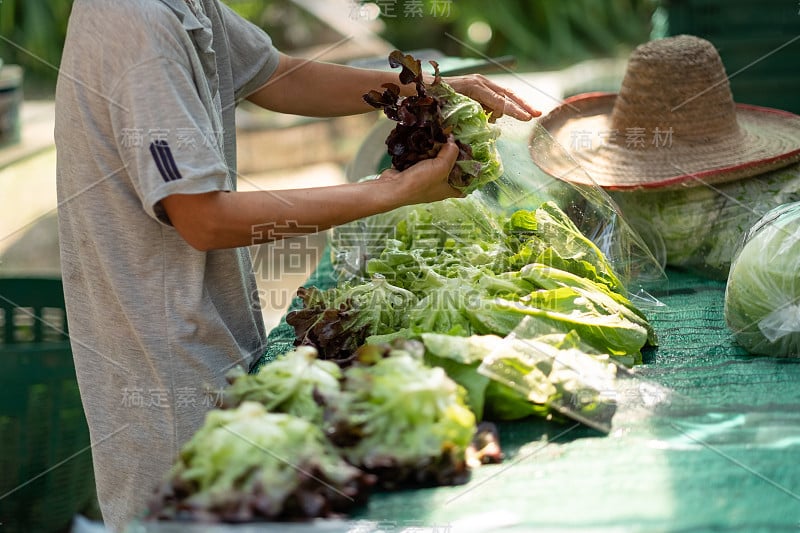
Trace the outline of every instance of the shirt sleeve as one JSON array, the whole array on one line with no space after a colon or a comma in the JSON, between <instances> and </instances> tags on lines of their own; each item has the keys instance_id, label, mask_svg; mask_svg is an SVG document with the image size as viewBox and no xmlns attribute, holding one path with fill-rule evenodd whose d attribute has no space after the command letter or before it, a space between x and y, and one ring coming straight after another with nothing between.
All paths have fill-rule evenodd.
<instances>
[{"instance_id":1,"label":"shirt sleeve","mask_svg":"<svg viewBox=\"0 0 800 533\"><path fill-rule=\"evenodd\" d=\"M121 78L112 94L110 107L111 123L119 153L146 212L163 223L170 224L159 202L171 194L195 194L216 191L228 191L233 189L218 136L222 126L214 123L211 110L205 107L192 76L185 65L174 59L160 57L148 60L128 70Z\"/></svg>"},{"instance_id":2,"label":"shirt sleeve","mask_svg":"<svg viewBox=\"0 0 800 533\"><path fill-rule=\"evenodd\" d=\"M279 60L279 53L268 34L258 27L244 19L224 3L218 2L221 17L229 43L231 64L234 82L235 96L237 100L244 98L255 91L266 83L277 67Z\"/></svg>"}]
</instances>

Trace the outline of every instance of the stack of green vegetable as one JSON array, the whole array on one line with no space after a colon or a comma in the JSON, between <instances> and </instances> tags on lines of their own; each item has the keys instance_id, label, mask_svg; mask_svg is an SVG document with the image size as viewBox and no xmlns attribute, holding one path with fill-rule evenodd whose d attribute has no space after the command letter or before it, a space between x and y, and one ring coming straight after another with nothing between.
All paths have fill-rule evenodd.
<instances>
[{"instance_id":1,"label":"stack of green vegetable","mask_svg":"<svg viewBox=\"0 0 800 533\"><path fill-rule=\"evenodd\" d=\"M267 411L261 403L246 401L234 410L214 410L209 413L203 426L181 450L177 461L149 506L150 519L202 522L243 522L333 516L365 501L372 478L343 460L319 427L300 417Z\"/></svg>"},{"instance_id":2,"label":"stack of green vegetable","mask_svg":"<svg viewBox=\"0 0 800 533\"><path fill-rule=\"evenodd\" d=\"M464 483L469 477L468 450L476 431L476 418L464 402L465 391L440 368L427 366L422 360L422 347L418 342L398 341L390 345L360 347L344 371L335 363L317 359L314 348L303 347L287 353L254 375L237 368L228 374L230 384L223 393L223 409L210 411L203 426L182 449L177 461L148 508L150 519L216 522L245 522L261 520L290 520L339 515L367 501L372 486L386 488Z\"/></svg>"},{"instance_id":3,"label":"stack of green vegetable","mask_svg":"<svg viewBox=\"0 0 800 533\"><path fill-rule=\"evenodd\" d=\"M641 361L641 349L657 344L654 332L646 318L625 295L625 288L600 249L583 235L556 204L546 201L534 209L506 213L489 207L479 195L405 208L358 222L357 230L369 247L360 247L353 228L342 226L333 233L333 254L345 280L332 289L303 288L299 292L304 307L288 313L286 322L295 328L297 344L317 347L321 356L345 367L351 362L353 348L368 343L382 343L396 339L418 339L424 342L426 363L441 367L468 391L467 401L478 419L512 419L553 413L554 400L565 391L564 372L532 372L529 379L540 379L539 388L553 392L549 395L533 395L486 375L480 364L492 353L504 348L502 342L526 318L542 325L541 331L560 336L556 348L572 341L588 357L609 358L629 366ZM349 258L358 255L362 269L355 272Z\"/></svg>"}]
</instances>

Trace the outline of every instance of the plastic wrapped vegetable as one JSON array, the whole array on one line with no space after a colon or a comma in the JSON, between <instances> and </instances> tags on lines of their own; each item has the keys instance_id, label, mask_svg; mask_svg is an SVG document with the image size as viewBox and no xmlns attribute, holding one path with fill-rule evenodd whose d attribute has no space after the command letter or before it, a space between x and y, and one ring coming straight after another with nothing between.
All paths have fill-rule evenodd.
<instances>
[{"instance_id":1,"label":"plastic wrapped vegetable","mask_svg":"<svg viewBox=\"0 0 800 533\"><path fill-rule=\"evenodd\" d=\"M550 412L544 402L533 403L524 395L497 380L491 379L477 370L487 356L506 343L504 338L494 335L474 335L467 337L460 337L442 334L423 334L422 338L425 346L425 362L443 368L453 380L466 389L469 406L479 420L515 420L534 415L545 416Z\"/></svg>"},{"instance_id":2,"label":"plastic wrapped vegetable","mask_svg":"<svg viewBox=\"0 0 800 533\"><path fill-rule=\"evenodd\" d=\"M149 507L149 518L159 520L179 520L209 522L247 522L259 520L290 520L338 515L365 501L374 478L346 463L327 440L321 429L306 420L286 414L268 413L261 403L245 402L234 410L215 410L208 413L204 424L183 447L175 464Z\"/></svg>"},{"instance_id":3,"label":"plastic wrapped vegetable","mask_svg":"<svg viewBox=\"0 0 800 533\"><path fill-rule=\"evenodd\" d=\"M405 211L405 218L392 226L392 238L386 237L384 248L372 258L365 257L367 273L377 276L368 281L351 280L326 291L302 287L298 292L305 306L288 314L286 322L294 327L298 343L317 347L322 358L348 364L356 348L365 342L379 343L398 338L416 338L428 332L455 335L508 335L525 316L536 316L540 321L559 326L564 334L575 329L585 342L601 352L608 353L627 365L641 362L641 348L656 345L656 337L644 314L636 308L611 262L598 245L588 238L554 202L546 201L535 208L493 214L483 207L477 195L428 204ZM390 224L374 224L372 228L388 228Z\"/></svg>"},{"instance_id":4,"label":"plastic wrapped vegetable","mask_svg":"<svg viewBox=\"0 0 800 533\"><path fill-rule=\"evenodd\" d=\"M800 201L800 163L751 178L720 184L712 187L701 184L686 189L625 192L611 191L611 195L618 204L629 223L644 237L648 237L654 252L660 248L668 265L686 268L713 279L726 280L736 247L743 233L768 211L783 204Z\"/></svg>"},{"instance_id":5,"label":"plastic wrapped vegetable","mask_svg":"<svg viewBox=\"0 0 800 533\"><path fill-rule=\"evenodd\" d=\"M725 303L725 319L739 344L753 354L783 357L800 357L800 201L775 208L762 217L744 236L732 264L726 288Z\"/></svg>"},{"instance_id":6,"label":"plastic wrapped vegetable","mask_svg":"<svg viewBox=\"0 0 800 533\"><path fill-rule=\"evenodd\" d=\"M574 331L565 334L557 332L543 333L548 330L547 326L530 319L524 319L513 332L503 339L494 352L484 358L478 371L513 390L534 404L540 404L601 431L608 432L616 409L614 394L617 374L620 369L607 354L598 353L583 343Z\"/></svg>"}]
</instances>

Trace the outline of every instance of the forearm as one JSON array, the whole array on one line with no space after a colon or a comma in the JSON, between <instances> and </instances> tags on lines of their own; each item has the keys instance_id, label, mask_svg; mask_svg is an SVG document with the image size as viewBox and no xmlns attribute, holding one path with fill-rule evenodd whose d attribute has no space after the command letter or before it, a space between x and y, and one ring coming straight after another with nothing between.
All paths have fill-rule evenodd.
<instances>
[{"instance_id":1,"label":"forearm","mask_svg":"<svg viewBox=\"0 0 800 533\"><path fill-rule=\"evenodd\" d=\"M207 250L247 246L291 236L316 232L360 218L389 210L399 206L392 198L391 191L387 190L387 183L360 183L321 188L299 189L280 191L215 192L202 195L195 195L190 199L171 197L166 199L168 213L170 208L169 202L188 200L193 202L190 216L183 216L172 221L176 228L193 247L202 250Z\"/></svg>"},{"instance_id":2,"label":"forearm","mask_svg":"<svg viewBox=\"0 0 800 533\"><path fill-rule=\"evenodd\" d=\"M377 179L364 182L317 188L268 191L228 192L213 192L202 194L175 194L163 199L162 205L174 227L191 246L200 250L207 250L247 246L298 234L311 233L403 206L440 200L459 194L448 183L447 178L458 154L458 149L454 143L446 143L435 158L420 162L403 172L388 169Z\"/></svg>"},{"instance_id":3,"label":"forearm","mask_svg":"<svg viewBox=\"0 0 800 533\"><path fill-rule=\"evenodd\" d=\"M399 86L403 95L408 96L416 91L414 84L399 85L399 74L397 70L384 71L363 69L329 63L312 61L281 55L278 68L265 85L248 97L250 101L263 108L279 112L307 116L327 117L350 115L375 110L363 100L363 95L372 90L381 90L383 83L393 83ZM478 74L443 78L455 90L476 100L492 113L493 120L505 114L520 120L529 120L541 113L511 91ZM433 76L425 75L427 84Z\"/></svg>"},{"instance_id":4,"label":"forearm","mask_svg":"<svg viewBox=\"0 0 800 533\"><path fill-rule=\"evenodd\" d=\"M310 116L327 117L351 115L375 110L363 100L363 95L372 89L380 89L383 83L398 83L398 73L364 69L329 63L304 60L283 55L276 71L265 85L248 97L248 100L263 108L283 113ZM410 93L413 87L407 86L403 90Z\"/></svg>"}]
</instances>

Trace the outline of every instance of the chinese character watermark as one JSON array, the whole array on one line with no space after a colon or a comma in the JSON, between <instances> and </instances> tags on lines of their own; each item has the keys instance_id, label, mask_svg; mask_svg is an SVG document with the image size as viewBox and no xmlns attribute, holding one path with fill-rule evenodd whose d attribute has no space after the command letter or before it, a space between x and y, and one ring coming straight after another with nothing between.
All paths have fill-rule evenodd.
<instances>
[{"instance_id":1,"label":"chinese character watermark","mask_svg":"<svg viewBox=\"0 0 800 533\"><path fill-rule=\"evenodd\" d=\"M624 146L628 149L645 149L649 146L661 149L673 147L673 131L671 127L667 128L655 127L651 129L640 127L628 127L623 130L624 136ZM622 133L616 129L611 129L594 132L590 130L570 130L570 149L574 151L591 150L598 148L607 147L613 144L621 144L617 137Z\"/></svg>"},{"instance_id":2,"label":"chinese character watermark","mask_svg":"<svg viewBox=\"0 0 800 533\"><path fill-rule=\"evenodd\" d=\"M379 17L386 18L421 18L427 16L438 18L448 18L452 16L453 0L433 0L427 3L423 0L374 0L370 2L364 2L357 0L350 0L348 18L352 20L372 20ZM426 13L426 4L428 8Z\"/></svg>"},{"instance_id":3,"label":"chinese character watermark","mask_svg":"<svg viewBox=\"0 0 800 533\"><path fill-rule=\"evenodd\" d=\"M146 130L142 128L121 128L118 141L120 146L124 148L140 148L153 142L170 144L174 141L173 147L183 150L196 150L200 148L218 149L222 147L224 142L224 132L210 129L206 130L201 130L197 128L183 127L173 129L167 128L154 127Z\"/></svg>"},{"instance_id":4,"label":"chinese character watermark","mask_svg":"<svg viewBox=\"0 0 800 533\"><path fill-rule=\"evenodd\" d=\"M319 248L312 239L311 235L317 232L319 228L315 226L305 226L293 221L288 221L284 224L267 223L253 226L251 233L253 245L259 245L253 251L252 258L254 270L266 275L265 281L279 281L284 275L305 274L310 267L316 266L319 260Z\"/></svg>"}]
</instances>

